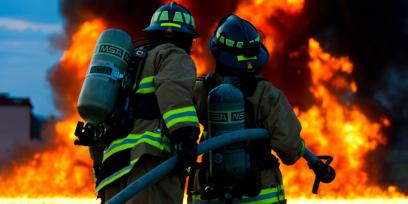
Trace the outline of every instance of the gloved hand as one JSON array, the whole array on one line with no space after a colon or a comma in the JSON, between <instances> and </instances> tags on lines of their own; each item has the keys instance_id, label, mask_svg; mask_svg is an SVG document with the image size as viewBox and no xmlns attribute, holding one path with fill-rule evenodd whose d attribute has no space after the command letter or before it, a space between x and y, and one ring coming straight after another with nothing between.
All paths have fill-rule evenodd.
<instances>
[{"instance_id":1,"label":"gloved hand","mask_svg":"<svg viewBox=\"0 0 408 204\"><path fill-rule=\"evenodd\" d=\"M78 139L77 138L74 142L75 145L88 146L93 146L97 144L98 138L97 140L97 135L98 127L94 125L87 123L84 127L84 123L82 122L78 122L75 131L75 135Z\"/></svg>"},{"instance_id":2,"label":"gloved hand","mask_svg":"<svg viewBox=\"0 0 408 204\"><path fill-rule=\"evenodd\" d=\"M175 169L176 172L181 172L185 171L188 167L190 167L194 164L195 164L197 157L197 145L198 147L197 141L199 133L199 128L197 127L190 126L186 127L183 127L178 129L173 132L170 136L174 140L176 147L176 152L178 157Z\"/></svg>"}]
</instances>

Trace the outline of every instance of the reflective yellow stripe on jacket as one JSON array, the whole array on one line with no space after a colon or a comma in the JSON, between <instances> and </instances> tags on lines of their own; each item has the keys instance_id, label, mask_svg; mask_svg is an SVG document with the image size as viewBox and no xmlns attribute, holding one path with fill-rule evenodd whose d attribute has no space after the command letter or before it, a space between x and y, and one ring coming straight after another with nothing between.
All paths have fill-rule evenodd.
<instances>
[{"instance_id":1,"label":"reflective yellow stripe on jacket","mask_svg":"<svg viewBox=\"0 0 408 204\"><path fill-rule=\"evenodd\" d=\"M259 195L255 197L248 197L244 196L242 200L239 200L239 203L252 204L268 204L280 202L285 200L283 185L279 185L281 186L262 189ZM193 195L192 198L192 203L195 204L210 204L221 203L217 200L219 199L208 200L210 201L200 199L200 195Z\"/></svg>"},{"instance_id":2,"label":"reflective yellow stripe on jacket","mask_svg":"<svg viewBox=\"0 0 408 204\"><path fill-rule=\"evenodd\" d=\"M154 80L154 76L147 76L149 77L145 77L140 81L138 89L136 92L138 94L146 94L155 92ZM136 86L132 87L135 88L135 87Z\"/></svg>"},{"instance_id":3,"label":"reflective yellow stripe on jacket","mask_svg":"<svg viewBox=\"0 0 408 204\"><path fill-rule=\"evenodd\" d=\"M104 161L112 155L120 151L131 148L141 143L145 143L150 145L162 151L171 152L170 141L167 137L162 136L161 133L156 133L148 131L147 131L142 134L129 134L126 138L115 140L104 152L103 157L103 161Z\"/></svg>"},{"instance_id":4,"label":"reflective yellow stripe on jacket","mask_svg":"<svg viewBox=\"0 0 408 204\"><path fill-rule=\"evenodd\" d=\"M280 186L263 189L261 191L259 195L255 197L248 197L244 196L244 197L240 202L240 203L251 204L267 204L280 202L285 200L283 185L280 185Z\"/></svg>"},{"instance_id":5,"label":"reflective yellow stripe on jacket","mask_svg":"<svg viewBox=\"0 0 408 204\"><path fill-rule=\"evenodd\" d=\"M137 159L132 160L130 164L130 165L127 166L116 172L108 177L107 177L99 183L96 187L96 191L98 192L107 185L115 181L121 177L125 175L130 172L130 171L133 167L135 163L139 160L139 158L135 158Z\"/></svg>"},{"instance_id":6,"label":"reflective yellow stripe on jacket","mask_svg":"<svg viewBox=\"0 0 408 204\"><path fill-rule=\"evenodd\" d=\"M163 114L163 118L165 121L167 128L169 128L169 129L175 125L180 123L184 123L189 122L198 123L198 120L195 108L193 107L195 106L190 106L186 107L180 108L170 110Z\"/></svg>"},{"instance_id":7,"label":"reflective yellow stripe on jacket","mask_svg":"<svg viewBox=\"0 0 408 204\"><path fill-rule=\"evenodd\" d=\"M103 162L116 153L125 150L130 149L141 143L147 144L152 146L160 150L160 151L171 152L171 145L170 140L166 137L161 135L161 133L158 133L147 131L142 134L130 134L125 138L119 139L112 142L110 146L104 151L103 156ZM102 188L123 176L130 172L130 171L139 159L140 158L136 158L131 161L129 165L117 171L111 175L105 178L97 185L96 190L97 191L101 190Z\"/></svg>"}]
</instances>

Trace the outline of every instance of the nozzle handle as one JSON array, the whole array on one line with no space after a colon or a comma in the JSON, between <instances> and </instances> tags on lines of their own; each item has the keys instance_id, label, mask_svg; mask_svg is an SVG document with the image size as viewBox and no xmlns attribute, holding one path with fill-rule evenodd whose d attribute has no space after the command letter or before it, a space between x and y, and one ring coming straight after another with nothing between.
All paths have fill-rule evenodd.
<instances>
[{"instance_id":1,"label":"nozzle handle","mask_svg":"<svg viewBox=\"0 0 408 204\"><path fill-rule=\"evenodd\" d=\"M333 160L332 156L325 155L321 156L317 156L307 148L306 148L303 156L308 162L309 168L310 168L314 171L315 175L315 179L313 185L312 192L313 194L317 194L320 182L327 183L328 183L332 182L335 178L336 174L334 169L330 166L330 164Z\"/></svg>"}]
</instances>

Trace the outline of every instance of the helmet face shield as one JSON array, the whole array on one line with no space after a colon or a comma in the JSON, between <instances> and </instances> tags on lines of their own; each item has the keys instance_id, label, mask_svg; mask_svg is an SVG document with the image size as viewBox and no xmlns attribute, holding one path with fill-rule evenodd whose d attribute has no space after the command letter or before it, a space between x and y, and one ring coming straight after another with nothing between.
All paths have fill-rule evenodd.
<instances>
[{"instance_id":1,"label":"helmet face shield","mask_svg":"<svg viewBox=\"0 0 408 204\"><path fill-rule=\"evenodd\" d=\"M262 43L259 35L255 27L247 21L244 20L234 15L229 15L221 20L214 34L211 38L209 44L210 49L215 58L216 58L217 64L230 69L252 72L259 72L260 67L264 65L269 60L269 55L265 47Z\"/></svg>"},{"instance_id":2,"label":"helmet face shield","mask_svg":"<svg viewBox=\"0 0 408 204\"><path fill-rule=\"evenodd\" d=\"M147 33L156 31L175 32L184 33L190 35L194 38L197 38L199 35L195 28L195 22L193 17L187 9L180 5L174 2L162 6L156 10L151 19L150 25L143 31Z\"/></svg>"}]
</instances>

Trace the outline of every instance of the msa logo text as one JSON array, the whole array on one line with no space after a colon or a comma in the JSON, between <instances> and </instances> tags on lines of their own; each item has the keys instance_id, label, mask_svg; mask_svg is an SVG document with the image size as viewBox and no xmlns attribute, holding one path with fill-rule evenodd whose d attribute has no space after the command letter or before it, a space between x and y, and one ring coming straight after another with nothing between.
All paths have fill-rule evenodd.
<instances>
[{"instance_id":1,"label":"msa logo text","mask_svg":"<svg viewBox=\"0 0 408 204\"><path fill-rule=\"evenodd\" d=\"M103 53L111 54L112 55L116 56L120 58L122 58L123 53L122 49L119 48L111 45L102 44L104 45L101 45L98 51L98 52Z\"/></svg>"},{"instance_id":2,"label":"msa logo text","mask_svg":"<svg viewBox=\"0 0 408 204\"><path fill-rule=\"evenodd\" d=\"M245 118L245 112L243 111L239 112L233 112L231 113L231 117L232 121L237 121L244 120Z\"/></svg>"},{"instance_id":3,"label":"msa logo text","mask_svg":"<svg viewBox=\"0 0 408 204\"><path fill-rule=\"evenodd\" d=\"M232 122L241 121L245 119L245 113L244 111L240 111L238 112L210 112L210 120L213 122Z\"/></svg>"},{"instance_id":4,"label":"msa logo text","mask_svg":"<svg viewBox=\"0 0 408 204\"><path fill-rule=\"evenodd\" d=\"M228 122L228 113L212 112L210 112L210 120L214 122Z\"/></svg>"}]
</instances>

